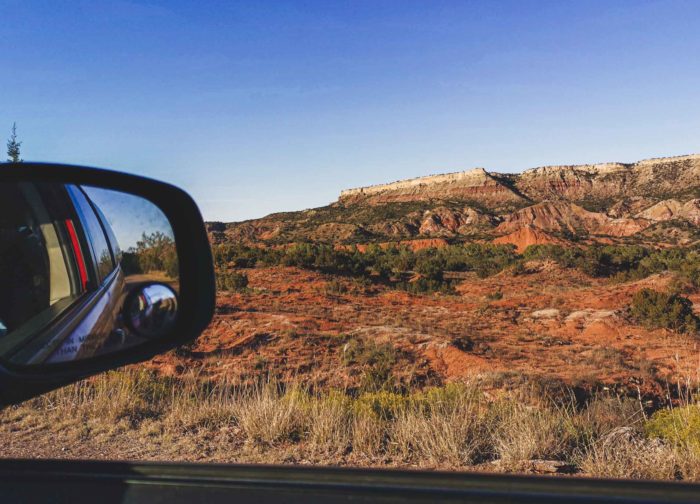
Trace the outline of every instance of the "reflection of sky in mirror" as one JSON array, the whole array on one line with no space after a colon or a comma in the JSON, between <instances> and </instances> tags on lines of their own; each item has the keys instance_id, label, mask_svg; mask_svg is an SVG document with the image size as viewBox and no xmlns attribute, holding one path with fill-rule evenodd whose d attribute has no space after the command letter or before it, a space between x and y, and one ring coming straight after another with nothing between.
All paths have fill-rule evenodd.
<instances>
[{"instance_id":1,"label":"reflection of sky in mirror","mask_svg":"<svg viewBox=\"0 0 700 504\"><path fill-rule=\"evenodd\" d=\"M173 239L172 229L167 218L159 208L149 201L143 198L129 194L95 187L83 186L85 191L91 199L101 210L110 224L122 250L127 250L131 247L135 247L137 241L141 239L142 235L160 231Z\"/></svg>"}]
</instances>

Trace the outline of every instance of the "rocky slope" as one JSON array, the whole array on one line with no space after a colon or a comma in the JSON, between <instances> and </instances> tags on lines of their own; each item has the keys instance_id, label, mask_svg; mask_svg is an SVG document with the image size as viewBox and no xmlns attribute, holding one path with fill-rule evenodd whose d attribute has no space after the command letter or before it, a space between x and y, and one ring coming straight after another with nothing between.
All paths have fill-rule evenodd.
<instances>
[{"instance_id":1,"label":"rocky slope","mask_svg":"<svg viewBox=\"0 0 700 504\"><path fill-rule=\"evenodd\" d=\"M614 163L541 167L527 170L520 174L499 174L479 168L463 172L429 176L342 191L337 202L317 209L269 215L264 218L238 223L209 223L211 241L274 245L302 241L315 241L339 244L402 241L413 239L443 238L452 241L485 240L513 243L564 243L579 236L604 242L657 242L667 240L689 244L700 238L695 230L700 224L700 154L646 160L633 163Z\"/></svg>"}]
</instances>

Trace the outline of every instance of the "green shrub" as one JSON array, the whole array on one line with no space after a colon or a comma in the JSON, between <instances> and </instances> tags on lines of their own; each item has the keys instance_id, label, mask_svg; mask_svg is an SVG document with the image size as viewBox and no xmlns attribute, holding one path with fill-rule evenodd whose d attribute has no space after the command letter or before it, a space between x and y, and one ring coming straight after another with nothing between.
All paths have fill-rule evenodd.
<instances>
[{"instance_id":1,"label":"green shrub","mask_svg":"<svg viewBox=\"0 0 700 504\"><path fill-rule=\"evenodd\" d=\"M609 277L617 281L637 280L662 271L675 271L686 291L697 290L700 286L700 251L696 248L677 248L657 250L636 245L600 245L569 247L550 244L530 246L519 256L512 245L497 245L485 243L454 244L440 248L431 248L414 251L405 246L382 247L372 243L361 253L356 246L348 249L338 249L332 245L320 243L299 243L286 248L275 249L234 244L219 244L212 247L216 268L248 268L278 265L290 266L357 278L377 277L387 284L418 294L437 292L452 292L452 283L444 280L445 272L475 272L481 279L510 268L513 275L525 273L524 260L552 260L566 268L576 268L593 277ZM142 264L141 257L132 258L125 255L126 260L135 272L150 264ZM407 283L399 278L409 272L418 272L423 281ZM175 271L176 263L166 268L168 261L159 260L157 267ZM149 244L164 249L158 241L150 240ZM153 264L153 256L142 261ZM165 259L167 255L159 252L158 257Z\"/></svg>"},{"instance_id":2,"label":"green shrub","mask_svg":"<svg viewBox=\"0 0 700 504\"><path fill-rule=\"evenodd\" d=\"M223 291L242 291L247 288L249 281L247 275L245 274L233 271L227 272L219 272L216 277L217 289Z\"/></svg>"},{"instance_id":3,"label":"green shrub","mask_svg":"<svg viewBox=\"0 0 700 504\"><path fill-rule=\"evenodd\" d=\"M500 300L503 298L503 293L500 289L495 291L494 291L486 295L486 299L491 301Z\"/></svg>"},{"instance_id":4,"label":"green shrub","mask_svg":"<svg viewBox=\"0 0 700 504\"><path fill-rule=\"evenodd\" d=\"M397 353L395 348L389 343L385 343L379 344L373 341L367 341L356 339L352 339L344 346L343 359L344 364L348 365L355 364L362 367L362 374L360 384L361 389L367 391L374 391L390 389L394 388L395 384L392 372L397 359Z\"/></svg>"},{"instance_id":5,"label":"green shrub","mask_svg":"<svg viewBox=\"0 0 700 504\"><path fill-rule=\"evenodd\" d=\"M630 312L637 322L649 328L666 328L681 332L697 332L700 320L693 313L691 301L687 298L676 294L669 294L645 288L636 293L633 297Z\"/></svg>"},{"instance_id":6,"label":"green shrub","mask_svg":"<svg viewBox=\"0 0 700 504\"><path fill-rule=\"evenodd\" d=\"M454 289L451 281L443 280L438 280L421 277L413 281L406 281L397 283L397 287L413 294L429 294L438 292L446 294L454 294Z\"/></svg>"},{"instance_id":7,"label":"green shrub","mask_svg":"<svg viewBox=\"0 0 700 504\"><path fill-rule=\"evenodd\" d=\"M694 404L688 406L671 409L664 409L657 412L645 423L644 430L648 437L653 437L660 438L680 446L696 449L700 449L700 407Z\"/></svg>"},{"instance_id":8,"label":"green shrub","mask_svg":"<svg viewBox=\"0 0 700 504\"><path fill-rule=\"evenodd\" d=\"M348 288L343 282L338 279L334 278L326 283L324 290L327 295L339 295L347 293Z\"/></svg>"},{"instance_id":9,"label":"green shrub","mask_svg":"<svg viewBox=\"0 0 700 504\"><path fill-rule=\"evenodd\" d=\"M363 415L370 414L382 419L394 419L398 413L405 410L410 405L410 398L406 395L384 390L367 392L361 394L353 403L353 408L356 414L361 414Z\"/></svg>"}]
</instances>

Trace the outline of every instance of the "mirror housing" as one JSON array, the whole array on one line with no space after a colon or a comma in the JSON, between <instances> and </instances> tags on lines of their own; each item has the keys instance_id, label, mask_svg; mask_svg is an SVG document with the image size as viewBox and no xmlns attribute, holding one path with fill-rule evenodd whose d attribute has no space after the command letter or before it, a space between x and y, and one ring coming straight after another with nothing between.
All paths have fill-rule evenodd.
<instances>
[{"instance_id":1,"label":"mirror housing","mask_svg":"<svg viewBox=\"0 0 700 504\"><path fill-rule=\"evenodd\" d=\"M174 186L143 177L100 169L56 164L24 162L0 165L0 184L28 182L88 186L120 192L143 198L157 207L169 221L174 239L179 265L179 292L176 296L163 285L144 285L125 300L132 319L126 321L127 325L142 324L140 331L146 342L129 348L87 359L47 365L26 366L7 361L0 362L0 406L15 403L92 375L132 363L140 362L194 340L209 323L213 315L215 303L215 284L211 250L201 215L195 203L187 193ZM167 337L157 338L167 331Z\"/></svg>"}]
</instances>

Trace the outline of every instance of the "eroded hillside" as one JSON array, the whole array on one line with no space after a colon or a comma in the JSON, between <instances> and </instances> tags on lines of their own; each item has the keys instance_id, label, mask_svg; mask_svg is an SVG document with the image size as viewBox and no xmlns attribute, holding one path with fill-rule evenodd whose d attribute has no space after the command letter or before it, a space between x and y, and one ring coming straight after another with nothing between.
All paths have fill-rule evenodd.
<instances>
[{"instance_id":1,"label":"eroded hillside","mask_svg":"<svg viewBox=\"0 0 700 504\"><path fill-rule=\"evenodd\" d=\"M303 242L316 242L346 245L440 238L455 242L495 240L499 243L513 243L518 248L535 243L567 243L579 241L606 243L637 243L655 246L692 244L700 238L696 228L700 220L700 154L622 163L542 167L527 170L520 174L500 174L480 168L464 172L430 176L342 191L337 202L327 206L303 211L275 214L259 219L236 223L209 223L213 243L233 242L269 246Z\"/></svg>"}]
</instances>

